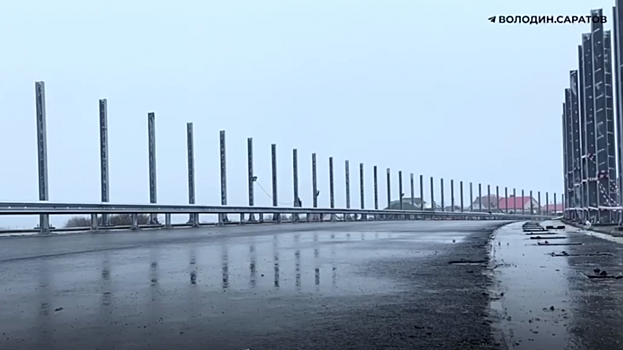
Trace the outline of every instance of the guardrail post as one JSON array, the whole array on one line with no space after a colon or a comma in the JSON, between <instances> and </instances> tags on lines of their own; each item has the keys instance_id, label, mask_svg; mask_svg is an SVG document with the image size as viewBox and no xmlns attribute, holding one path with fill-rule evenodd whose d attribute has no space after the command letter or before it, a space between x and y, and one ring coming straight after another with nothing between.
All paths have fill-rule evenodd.
<instances>
[{"instance_id":1,"label":"guardrail post","mask_svg":"<svg viewBox=\"0 0 623 350\"><path fill-rule=\"evenodd\" d=\"M469 184L470 203L470 212L473 212L473 184L471 181Z\"/></svg>"},{"instance_id":2,"label":"guardrail post","mask_svg":"<svg viewBox=\"0 0 623 350\"><path fill-rule=\"evenodd\" d=\"M345 186L346 204L346 208L350 210L350 189L349 168L349 162L347 159L345 162ZM344 216L344 221L346 221L350 220L350 214L345 213Z\"/></svg>"},{"instance_id":3,"label":"guardrail post","mask_svg":"<svg viewBox=\"0 0 623 350\"><path fill-rule=\"evenodd\" d=\"M361 209L365 209L364 193L364 164L360 162L360 177L359 175L360 181L360 207ZM362 222L367 220L367 214L362 214L361 218Z\"/></svg>"},{"instance_id":4,"label":"guardrail post","mask_svg":"<svg viewBox=\"0 0 623 350\"><path fill-rule=\"evenodd\" d=\"M227 203L227 186L226 163L226 139L225 130L221 130L219 134L220 156L220 171L221 193L221 205L226 207ZM230 221L226 213L218 213L218 224L222 225Z\"/></svg>"},{"instance_id":5,"label":"guardrail post","mask_svg":"<svg viewBox=\"0 0 623 350\"><path fill-rule=\"evenodd\" d=\"M436 210L436 207L434 197L434 180L432 176L430 178L430 184L431 206L433 214Z\"/></svg>"},{"instance_id":6,"label":"guardrail post","mask_svg":"<svg viewBox=\"0 0 623 350\"><path fill-rule=\"evenodd\" d=\"M137 230L139 229L139 225L138 214L134 213L130 215L132 220L131 229L133 230Z\"/></svg>"},{"instance_id":7,"label":"guardrail post","mask_svg":"<svg viewBox=\"0 0 623 350\"><path fill-rule=\"evenodd\" d=\"M273 206L278 208L278 193L277 189L278 185L277 180L277 153L276 144L271 144L272 174L272 192ZM281 223L281 217L279 213L273 213L273 216L272 220Z\"/></svg>"},{"instance_id":8,"label":"guardrail post","mask_svg":"<svg viewBox=\"0 0 623 350\"><path fill-rule=\"evenodd\" d=\"M155 113L151 111L148 115L148 146L149 168L149 187L150 203L153 204L157 203L157 181L156 174L157 176L156 167L156 146L155 123ZM149 224L158 224L158 219L157 214L150 214Z\"/></svg>"},{"instance_id":9,"label":"guardrail post","mask_svg":"<svg viewBox=\"0 0 623 350\"><path fill-rule=\"evenodd\" d=\"M450 181L451 203L451 212L454 212L455 210L455 206L454 189L454 181L452 178Z\"/></svg>"},{"instance_id":10,"label":"guardrail post","mask_svg":"<svg viewBox=\"0 0 623 350\"><path fill-rule=\"evenodd\" d=\"M542 214L541 205L541 195L540 191L537 192L537 196L538 212L537 210L538 215L540 215Z\"/></svg>"},{"instance_id":11,"label":"guardrail post","mask_svg":"<svg viewBox=\"0 0 623 350\"><path fill-rule=\"evenodd\" d=\"M100 147L100 161L101 201L105 203L109 202L109 189L108 148L107 106L107 99L99 99L99 115ZM108 214L102 214L102 226L109 226L109 219Z\"/></svg>"},{"instance_id":12,"label":"guardrail post","mask_svg":"<svg viewBox=\"0 0 623 350\"><path fill-rule=\"evenodd\" d=\"M445 204L444 183L443 178L440 178L440 186L441 204L441 211L444 212L445 212Z\"/></svg>"},{"instance_id":13,"label":"guardrail post","mask_svg":"<svg viewBox=\"0 0 623 350\"><path fill-rule=\"evenodd\" d=\"M254 185L256 178L254 174L253 163L253 139L248 137L247 142L247 146L248 152L247 156L248 160L248 203L250 207L254 207ZM255 214L250 212L248 220L250 222L255 222Z\"/></svg>"},{"instance_id":14,"label":"guardrail post","mask_svg":"<svg viewBox=\"0 0 623 350\"><path fill-rule=\"evenodd\" d=\"M419 175L419 183L420 201L420 210L423 211L424 211L425 207L424 192L424 179L423 175Z\"/></svg>"},{"instance_id":15,"label":"guardrail post","mask_svg":"<svg viewBox=\"0 0 623 350\"><path fill-rule=\"evenodd\" d=\"M293 149L292 157L293 165L293 199L294 207L301 207L300 199L298 192L298 162L297 149ZM299 222L299 217L298 213L293 213L291 222Z\"/></svg>"},{"instance_id":16,"label":"guardrail post","mask_svg":"<svg viewBox=\"0 0 623 350\"><path fill-rule=\"evenodd\" d=\"M545 195L546 204L545 209L545 214L549 216L549 208L550 210L549 203L549 199L548 192L546 192Z\"/></svg>"},{"instance_id":17,"label":"guardrail post","mask_svg":"<svg viewBox=\"0 0 623 350\"><path fill-rule=\"evenodd\" d=\"M39 201L48 201L48 180L47 157L47 143L46 120L45 95L45 86L44 82L36 82L35 86L36 94L36 110L37 132L38 160L38 173L39 195ZM39 229L41 234L46 234L50 233L49 214L41 214L40 216Z\"/></svg>"},{"instance_id":18,"label":"guardrail post","mask_svg":"<svg viewBox=\"0 0 623 350\"><path fill-rule=\"evenodd\" d=\"M171 228L172 226L171 217L171 213L165 213L165 228ZM198 226L198 224L197 224L193 226ZM195 222L197 222L196 220Z\"/></svg>"},{"instance_id":19,"label":"guardrail post","mask_svg":"<svg viewBox=\"0 0 623 350\"><path fill-rule=\"evenodd\" d=\"M193 123L189 122L187 125L187 163L188 185L188 196L189 204L194 205L195 203L195 177L194 173L195 169L194 164L194 148L193 127ZM195 227L199 226L199 215L195 213L190 213L188 223ZM166 215L165 220L166 222Z\"/></svg>"},{"instance_id":20,"label":"guardrail post","mask_svg":"<svg viewBox=\"0 0 623 350\"><path fill-rule=\"evenodd\" d=\"M522 202L522 206L521 211L522 209L522 215L525 215L525 201L524 203L525 198L524 194L524 190L522 188L521 192Z\"/></svg>"},{"instance_id":21,"label":"guardrail post","mask_svg":"<svg viewBox=\"0 0 623 350\"><path fill-rule=\"evenodd\" d=\"M330 208L334 208L335 207L334 198L334 189L333 168L333 158L329 156L329 180L330 204ZM335 215L336 214L331 213L330 218L331 222L336 220Z\"/></svg>"},{"instance_id":22,"label":"guardrail post","mask_svg":"<svg viewBox=\"0 0 623 350\"><path fill-rule=\"evenodd\" d=\"M91 230L96 231L98 230L98 215L96 214L91 214Z\"/></svg>"},{"instance_id":23,"label":"guardrail post","mask_svg":"<svg viewBox=\"0 0 623 350\"><path fill-rule=\"evenodd\" d=\"M464 212L464 194L463 185L463 181L460 181L460 211L463 212Z\"/></svg>"}]
</instances>

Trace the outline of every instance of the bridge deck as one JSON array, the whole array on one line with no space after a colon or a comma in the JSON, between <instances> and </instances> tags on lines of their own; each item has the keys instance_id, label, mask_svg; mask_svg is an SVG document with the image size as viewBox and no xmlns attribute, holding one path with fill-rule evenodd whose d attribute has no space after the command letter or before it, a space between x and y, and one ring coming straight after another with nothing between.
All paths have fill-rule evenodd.
<instances>
[{"instance_id":1,"label":"bridge deck","mask_svg":"<svg viewBox=\"0 0 623 350\"><path fill-rule=\"evenodd\" d=\"M489 324L485 322L489 299L485 292L490 278L484 272L486 266L448 265L451 260L482 260L487 258L487 244L491 231L502 222L419 221L415 222L368 222L189 229L185 230L76 234L48 237L20 237L0 239L0 322L2 329L0 349L49 349L51 345L59 349L197 349L400 348L464 348L497 349Z\"/></svg>"}]
</instances>

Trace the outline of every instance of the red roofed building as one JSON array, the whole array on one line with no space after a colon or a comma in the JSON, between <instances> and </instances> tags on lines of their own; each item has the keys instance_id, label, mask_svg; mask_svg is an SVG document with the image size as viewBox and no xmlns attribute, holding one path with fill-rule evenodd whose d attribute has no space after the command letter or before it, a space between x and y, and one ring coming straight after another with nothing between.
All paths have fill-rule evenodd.
<instances>
[{"instance_id":1,"label":"red roofed building","mask_svg":"<svg viewBox=\"0 0 623 350\"><path fill-rule=\"evenodd\" d=\"M514 212L518 213L523 211L525 213L529 213L532 205L533 213L538 212L540 206L538 202L533 198L528 196L526 197L515 197L511 196L507 198L501 198L498 203L498 207L500 211L507 212L511 213Z\"/></svg>"}]
</instances>

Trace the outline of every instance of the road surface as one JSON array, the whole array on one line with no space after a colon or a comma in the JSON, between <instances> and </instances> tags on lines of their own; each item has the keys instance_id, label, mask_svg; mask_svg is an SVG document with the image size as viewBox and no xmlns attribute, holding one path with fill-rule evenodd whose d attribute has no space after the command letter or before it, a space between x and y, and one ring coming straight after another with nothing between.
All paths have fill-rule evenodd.
<instances>
[{"instance_id":1,"label":"road surface","mask_svg":"<svg viewBox=\"0 0 623 350\"><path fill-rule=\"evenodd\" d=\"M492 231L504 223L489 221L413 221L409 222L372 222L293 224L62 235L50 237L16 237L0 239L0 349L252 349L500 349L503 345L496 339L489 311L489 291L493 276L487 270ZM448 264L459 260L480 260L485 264Z\"/></svg>"}]
</instances>

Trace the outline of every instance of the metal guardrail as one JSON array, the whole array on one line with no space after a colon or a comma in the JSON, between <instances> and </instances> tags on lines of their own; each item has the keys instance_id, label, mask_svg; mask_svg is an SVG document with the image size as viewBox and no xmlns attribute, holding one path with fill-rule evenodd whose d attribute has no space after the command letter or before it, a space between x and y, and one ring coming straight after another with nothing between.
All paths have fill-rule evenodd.
<instances>
[{"instance_id":1,"label":"metal guardrail","mask_svg":"<svg viewBox=\"0 0 623 350\"><path fill-rule=\"evenodd\" d=\"M138 214L165 214L165 224L140 225L149 228L185 226L199 226L198 214L219 214L219 224L225 224L227 220L226 214L234 214L249 215L249 221L242 220L235 223L242 224L268 222L281 222L280 214L306 214L306 218L297 222L323 221L322 215L331 215L331 221L337 221L336 215L361 215L360 221L377 220L415 220L419 218L449 217L462 219L495 219L518 220L549 219L553 217L548 215L533 215L498 213L437 211L429 210L384 210L362 209L325 208L279 207L233 206L219 205L215 206L199 205L128 204L92 203L65 203L43 202L28 203L22 202L0 202L0 215L91 215L91 230L99 230L98 215L109 214L133 214L133 225L120 227L106 226L105 229L139 229ZM190 214L189 224L171 224L171 214ZM265 214L274 214L277 219L264 221L261 217ZM312 220L309 215L320 214L320 220ZM259 222L251 217L252 214L260 214ZM67 231L75 231L80 229L67 227ZM57 232L64 229L52 229ZM41 232L47 233L46 229Z\"/></svg>"}]
</instances>

